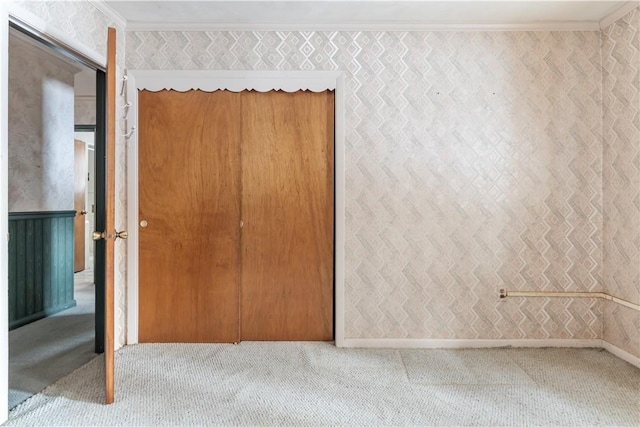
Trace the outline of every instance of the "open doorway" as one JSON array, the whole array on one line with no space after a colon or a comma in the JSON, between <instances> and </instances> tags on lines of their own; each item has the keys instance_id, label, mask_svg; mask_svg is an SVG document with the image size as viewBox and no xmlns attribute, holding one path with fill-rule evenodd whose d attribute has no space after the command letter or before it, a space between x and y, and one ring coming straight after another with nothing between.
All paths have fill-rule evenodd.
<instances>
[{"instance_id":1,"label":"open doorway","mask_svg":"<svg viewBox=\"0 0 640 427\"><path fill-rule=\"evenodd\" d=\"M102 351L104 344L104 275L100 249L97 254L90 234L104 219L96 216L104 202L98 199L104 192L104 161L95 161L96 150L104 156L104 72L67 52L43 41L21 28L11 25L9 36L9 305L9 409L13 407L89 361Z\"/></svg>"},{"instance_id":2,"label":"open doorway","mask_svg":"<svg viewBox=\"0 0 640 427\"><path fill-rule=\"evenodd\" d=\"M83 98L78 97L78 75L76 75L75 98L75 122L74 133L76 194L75 193L76 212L80 212L83 216L76 216L76 220L81 219L81 233L76 232L75 241L79 243L74 247L74 269L75 273L92 270L95 258L94 247L91 236L95 226L95 117L89 125L90 120L83 120L80 111L86 111L86 107L92 108L91 104L85 104ZM81 183L80 176L85 177ZM91 100L95 106L95 99Z\"/></svg>"}]
</instances>

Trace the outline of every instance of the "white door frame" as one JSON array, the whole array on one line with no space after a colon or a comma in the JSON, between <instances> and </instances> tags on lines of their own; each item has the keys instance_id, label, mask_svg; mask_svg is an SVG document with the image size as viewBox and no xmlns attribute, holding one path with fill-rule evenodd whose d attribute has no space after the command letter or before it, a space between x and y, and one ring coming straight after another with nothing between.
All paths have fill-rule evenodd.
<instances>
[{"instance_id":1,"label":"white door frame","mask_svg":"<svg viewBox=\"0 0 640 427\"><path fill-rule=\"evenodd\" d=\"M8 365L9 361L8 340L8 229L8 87L9 21L14 22L54 41L61 46L65 46L104 67L106 66L106 60L104 56L53 28L45 21L12 3L0 2L0 242L0 283L0 425L8 419Z\"/></svg>"},{"instance_id":2,"label":"white door frame","mask_svg":"<svg viewBox=\"0 0 640 427\"><path fill-rule=\"evenodd\" d=\"M0 284L0 425L8 419L8 377L9 371L8 332L9 328L8 311L8 44L8 34L9 26L7 4L3 2L0 5L0 129L0 243Z\"/></svg>"},{"instance_id":3,"label":"white door frame","mask_svg":"<svg viewBox=\"0 0 640 427\"><path fill-rule=\"evenodd\" d=\"M339 71L233 71L129 70L127 84L127 100L131 105L127 114L127 130L137 126L138 114L138 90L144 89L155 91L170 89L181 91L196 89L211 91L226 89L235 92L252 89L262 92L277 90L292 92L300 90L310 90L316 92L335 89L335 147L334 151L335 221L334 279L335 283L334 301L335 305L335 342L338 347L344 346L344 313L345 213L345 156L344 103L344 74ZM139 239L138 157L138 144L137 133L133 132L128 142L127 153L128 208L127 279L127 344L138 344L138 321Z\"/></svg>"}]
</instances>

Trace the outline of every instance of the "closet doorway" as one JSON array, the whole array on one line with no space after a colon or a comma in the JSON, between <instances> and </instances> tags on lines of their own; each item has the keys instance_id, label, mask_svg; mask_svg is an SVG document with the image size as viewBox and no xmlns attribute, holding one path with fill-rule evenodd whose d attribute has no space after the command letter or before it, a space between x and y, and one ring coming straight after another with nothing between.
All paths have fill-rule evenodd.
<instances>
[{"instance_id":1,"label":"closet doorway","mask_svg":"<svg viewBox=\"0 0 640 427\"><path fill-rule=\"evenodd\" d=\"M162 90L157 92L143 90L138 93L139 285L139 342L237 342L243 340L332 340L334 331L334 93L330 91L267 92L185 91Z\"/></svg>"}]
</instances>

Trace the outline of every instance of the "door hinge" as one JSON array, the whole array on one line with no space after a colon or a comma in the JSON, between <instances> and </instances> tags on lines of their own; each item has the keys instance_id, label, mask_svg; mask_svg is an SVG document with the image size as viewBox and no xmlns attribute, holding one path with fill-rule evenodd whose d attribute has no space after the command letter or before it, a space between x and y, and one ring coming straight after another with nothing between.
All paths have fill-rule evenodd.
<instances>
[{"instance_id":1,"label":"door hinge","mask_svg":"<svg viewBox=\"0 0 640 427\"><path fill-rule=\"evenodd\" d=\"M10 233L7 233L7 241L10 241Z\"/></svg>"}]
</instances>

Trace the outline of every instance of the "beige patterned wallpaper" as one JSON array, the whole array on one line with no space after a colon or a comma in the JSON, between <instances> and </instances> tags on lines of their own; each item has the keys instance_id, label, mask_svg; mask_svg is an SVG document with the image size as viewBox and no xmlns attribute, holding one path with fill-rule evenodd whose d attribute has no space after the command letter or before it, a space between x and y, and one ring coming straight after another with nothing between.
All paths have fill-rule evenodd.
<instances>
[{"instance_id":1,"label":"beige patterned wallpaper","mask_svg":"<svg viewBox=\"0 0 640 427\"><path fill-rule=\"evenodd\" d=\"M44 20L53 27L92 50L106 57L107 27L116 27L117 33L117 77L119 82L124 70L125 48L124 28L116 24L88 1L34 1L12 0L16 6ZM115 247L116 269L115 277L116 287L116 347L123 346L126 342L126 244L118 240ZM119 120L117 124L116 157L116 226L118 230L126 229L126 148L124 139L120 135L125 133L123 120ZM116 104L116 117L123 117L121 106L126 102L120 98Z\"/></svg>"},{"instance_id":2,"label":"beige patterned wallpaper","mask_svg":"<svg viewBox=\"0 0 640 427\"><path fill-rule=\"evenodd\" d=\"M604 286L607 292L636 303L640 302L640 9L636 9L605 29L601 33L603 75L603 155L604 269ZM609 302L604 305L604 339L640 358L640 313Z\"/></svg>"},{"instance_id":3,"label":"beige patterned wallpaper","mask_svg":"<svg viewBox=\"0 0 640 427\"><path fill-rule=\"evenodd\" d=\"M73 68L56 59L42 60L44 55L11 31L9 51L9 107L8 111L9 207L10 212L74 210L74 180L73 169L74 153Z\"/></svg>"},{"instance_id":4,"label":"beige patterned wallpaper","mask_svg":"<svg viewBox=\"0 0 640 427\"><path fill-rule=\"evenodd\" d=\"M497 289L575 290L596 291L601 289L602 264L601 87L600 37L598 32L128 32L126 37L128 69L343 70L346 74L346 338L600 338L602 333L602 304L595 300L508 299L499 303Z\"/></svg>"},{"instance_id":5,"label":"beige patterned wallpaper","mask_svg":"<svg viewBox=\"0 0 640 427\"><path fill-rule=\"evenodd\" d=\"M590 300L510 300L498 302L497 289L601 290L604 273L607 289L635 297L623 278L610 285L612 276L628 276L614 261L622 232L608 233L623 224L610 207L619 191L615 180L605 176L605 230L603 226L602 164L631 160L630 156L615 156L617 139L610 139L605 110L605 145L603 158L601 89L607 89L607 73L614 73L606 47L608 40L624 50L623 44L638 27L636 11L634 30L621 37L620 21L601 33L591 32L480 33L142 32L126 34L127 68L138 69L341 69L347 74L347 283L347 338L601 338L603 304ZM106 27L112 22L88 2L18 2L20 5L96 51L104 52ZM605 338L633 353L633 328L638 328L638 319L610 306L607 310ZM125 341L126 252L123 244L117 246L117 335L120 345ZM120 228L126 224L126 169L124 143L119 139L117 151L117 223ZM119 27L119 73L124 67L124 36ZM614 337L612 331L626 330L626 336Z\"/></svg>"},{"instance_id":6,"label":"beige patterned wallpaper","mask_svg":"<svg viewBox=\"0 0 640 427\"><path fill-rule=\"evenodd\" d=\"M81 125L83 124L88 125L96 125L96 101L95 97L88 97L84 96L75 98L74 111L75 125Z\"/></svg>"}]
</instances>

